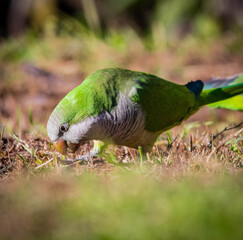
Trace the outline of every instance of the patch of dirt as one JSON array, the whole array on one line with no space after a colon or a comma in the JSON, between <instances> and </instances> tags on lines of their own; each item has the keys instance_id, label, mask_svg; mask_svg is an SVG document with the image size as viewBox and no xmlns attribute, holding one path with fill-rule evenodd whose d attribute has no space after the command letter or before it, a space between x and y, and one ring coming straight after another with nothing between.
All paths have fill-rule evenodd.
<instances>
[{"instance_id":1,"label":"patch of dirt","mask_svg":"<svg viewBox=\"0 0 243 240\"><path fill-rule=\"evenodd\" d=\"M185 138L178 136L176 131L172 131L173 142L169 143L167 138L163 138L156 143L151 154L147 156L148 160L143 163L149 167L156 166L156 174L161 173L159 170L161 167L164 174L173 171L181 174L184 171L198 171L208 169L212 170L212 163L222 167L213 167L217 171L223 171L222 166L226 167L232 171L239 169L243 167L243 147L242 149L243 141L242 136L243 128L238 127L215 135L214 141L210 142L213 136L210 132L210 130L203 127ZM130 169L140 165L139 154L137 150L119 146L112 148L110 152L114 152L115 158L114 160L107 150L106 158L95 157L88 162L75 162L71 164L66 162L62 157L52 149L47 138L43 136L36 136L32 134L24 134L18 137L2 138L0 146L0 179L4 180L10 176L15 177L23 173L27 170L28 174L37 174L41 170L54 169L58 172L62 172L65 169L71 169L77 175L87 172L98 174L107 174L111 172L119 171L116 165ZM92 147L92 143L82 145L78 151L70 157L76 158L88 153Z\"/></svg>"}]
</instances>

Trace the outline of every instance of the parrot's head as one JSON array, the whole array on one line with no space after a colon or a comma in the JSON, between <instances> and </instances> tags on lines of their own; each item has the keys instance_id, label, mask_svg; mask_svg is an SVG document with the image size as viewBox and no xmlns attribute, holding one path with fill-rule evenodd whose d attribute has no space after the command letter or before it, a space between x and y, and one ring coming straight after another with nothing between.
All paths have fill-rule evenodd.
<instances>
[{"instance_id":1,"label":"parrot's head","mask_svg":"<svg viewBox=\"0 0 243 240\"><path fill-rule=\"evenodd\" d=\"M64 155L70 152L75 152L79 148L80 144L87 142L89 140L92 123L92 117L87 117L87 105L77 93L80 93L78 87L73 90L65 97L62 100L56 107L50 116L47 125L47 131L48 135L54 146L57 151Z\"/></svg>"},{"instance_id":2,"label":"parrot's head","mask_svg":"<svg viewBox=\"0 0 243 240\"><path fill-rule=\"evenodd\" d=\"M49 118L47 125L47 129L48 135L53 145L58 152L64 155L68 153L69 152L75 152L79 147L81 143L78 134L77 124L73 123L71 123L71 121L66 120L66 114L69 114L69 112L65 112L61 111L61 108L56 108L52 113L50 117Z\"/></svg>"},{"instance_id":3,"label":"parrot's head","mask_svg":"<svg viewBox=\"0 0 243 240\"><path fill-rule=\"evenodd\" d=\"M112 70L100 70L91 75L82 82L83 83L68 93L55 108L50 117L47 124L47 131L49 137L57 151L65 155L69 149L72 153L78 149L79 145L93 139L100 140L106 137L100 125L100 114L115 107L117 103L118 89L117 81L114 81L114 76L116 76L116 71Z\"/></svg>"}]
</instances>

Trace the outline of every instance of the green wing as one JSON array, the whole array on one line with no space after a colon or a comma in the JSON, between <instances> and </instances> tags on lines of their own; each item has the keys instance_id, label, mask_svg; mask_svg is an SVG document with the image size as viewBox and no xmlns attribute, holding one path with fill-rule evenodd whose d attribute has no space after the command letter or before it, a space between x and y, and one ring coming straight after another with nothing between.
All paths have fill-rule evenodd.
<instances>
[{"instance_id":1,"label":"green wing","mask_svg":"<svg viewBox=\"0 0 243 240\"><path fill-rule=\"evenodd\" d=\"M139 104L145 114L146 129L153 132L162 131L166 130L176 125L180 124L183 120L191 115L190 113L191 109L195 104L195 96L186 86L173 83L162 79L153 75L139 72L127 72L127 70L122 70L126 72L120 72L120 75L123 81L125 81L128 87L123 89L135 103ZM130 93L127 91L130 89ZM131 85L133 86L131 89Z\"/></svg>"}]
</instances>

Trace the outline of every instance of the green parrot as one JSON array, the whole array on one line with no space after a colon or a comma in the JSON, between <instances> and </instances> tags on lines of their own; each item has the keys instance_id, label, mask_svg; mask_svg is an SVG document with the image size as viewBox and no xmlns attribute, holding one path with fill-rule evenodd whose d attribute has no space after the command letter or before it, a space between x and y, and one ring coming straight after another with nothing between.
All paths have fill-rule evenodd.
<instances>
[{"instance_id":1,"label":"green parrot","mask_svg":"<svg viewBox=\"0 0 243 240\"><path fill-rule=\"evenodd\" d=\"M167 81L151 74L123 69L117 68L108 68L97 71L85 79L82 84L77 87L67 94L56 107L52 113L47 124L47 131L49 137L57 151L63 154L76 151L80 145L90 140L94 140L94 147L90 154L92 157L103 152L107 145L111 144L122 145L133 148L141 147L144 154L150 152L158 136L163 132L179 124L188 118L203 106L217 102L243 93L243 75L238 76L234 81L241 78L241 82L235 85L203 90L204 83L200 80L190 82L185 85L181 85ZM90 156L87 154L82 156L78 160L88 160ZM241 107L243 104L241 98Z\"/></svg>"}]
</instances>

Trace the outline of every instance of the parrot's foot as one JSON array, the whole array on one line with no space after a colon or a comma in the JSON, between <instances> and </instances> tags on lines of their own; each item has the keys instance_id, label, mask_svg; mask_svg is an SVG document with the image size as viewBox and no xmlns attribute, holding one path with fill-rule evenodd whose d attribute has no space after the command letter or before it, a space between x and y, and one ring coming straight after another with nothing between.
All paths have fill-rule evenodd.
<instances>
[{"instance_id":1,"label":"parrot's foot","mask_svg":"<svg viewBox=\"0 0 243 240\"><path fill-rule=\"evenodd\" d=\"M82 162L87 162L91 159L96 156L98 157L100 153L101 154L104 151L107 146L107 145L100 141L94 141L94 146L93 150L90 153L86 154L83 155L78 158L74 159L66 159L66 162L69 164L79 161Z\"/></svg>"},{"instance_id":2,"label":"parrot's foot","mask_svg":"<svg viewBox=\"0 0 243 240\"><path fill-rule=\"evenodd\" d=\"M91 154L87 154L83 155L82 156L78 158L72 159L67 158L66 161L68 164L73 163L79 161L86 162L90 161L88 160L90 159L94 156L91 152Z\"/></svg>"}]
</instances>

